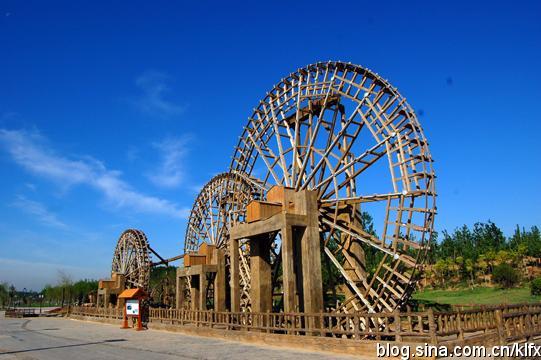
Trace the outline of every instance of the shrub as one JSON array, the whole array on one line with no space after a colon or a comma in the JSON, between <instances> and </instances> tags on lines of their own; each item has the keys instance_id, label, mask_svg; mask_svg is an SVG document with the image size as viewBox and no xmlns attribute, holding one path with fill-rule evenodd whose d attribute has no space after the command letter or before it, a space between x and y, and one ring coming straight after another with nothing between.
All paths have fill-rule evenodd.
<instances>
[{"instance_id":1,"label":"shrub","mask_svg":"<svg viewBox=\"0 0 541 360\"><path fill-rule=\"evenodd\" d=\"M537 277L536 279L532 280L531 285L530 283L531 289L531 295L541 295L541 277Z\"/></svg>"},{"instance_id":2,"label":"shrub","mask_svg":"<svg viewBox=\"0 0 541 360\"><path fill-rule=\"evenodd\" d=\"M504 263L499 265L495 266L492 274L493 281L499 285L504 288L510 288L516 285L519 281L519 275L517 271L511 266L508 264Z\"/></svg>"}]
</instances>

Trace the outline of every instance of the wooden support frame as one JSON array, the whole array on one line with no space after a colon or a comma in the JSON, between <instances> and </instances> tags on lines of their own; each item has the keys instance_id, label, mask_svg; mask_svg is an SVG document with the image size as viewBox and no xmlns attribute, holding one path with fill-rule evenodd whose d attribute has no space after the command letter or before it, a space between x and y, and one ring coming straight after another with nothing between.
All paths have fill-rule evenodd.
<instances>
[{"instance_id":1,"label":"wooden support frame","mask_svg":"<svg viewBox=\"0 0 541 360\"><path fill-rule=\"evenodd\" d=\"M248 239L250 251L251 297L252 311L263 312L272 311L272 290L271 271L269 255L272 238L276 232L281 232L282 245L281 258L283 273L284 307L285 312L299 309L309 312L319 312L323 311L321 263L319 252L319 238L317 216L314 210L317 205L316 200L316 193L307 190L300 192L293 192L290 200L281 212L266 219L255 222L239 224L230 229L230 252L232 259L242 259L238 244L241 239ZM236 280L232 285L232 304L237 304L240 291ZM240 272L236 261L231 261L232 280L240 277ZM296 247L295 242L300 244L298 253L294 250ZM302 231L294 231L295 228Z\"/></svg>"},{"instance_id":2,"label":"wooden support frame","mask_svg":"<svg viewBox=\"0 0 541 360\"><path fill-rule=\"evenodd\" d=\"M186 300L181 292L185 285L189 284L190 290L190 302L192 310L207 310L207 296L208 280L210 276L216 284L216 274L219 273L217 264L201 264L177 269L177 291L181 290L177 294L177 308L183 308L183 302ZM224 297L224 295L220 292L220 296ZM214 309L218 312L218 307ZM224 273L220 271L221 276Z\"/></svg>"}]
</instances>

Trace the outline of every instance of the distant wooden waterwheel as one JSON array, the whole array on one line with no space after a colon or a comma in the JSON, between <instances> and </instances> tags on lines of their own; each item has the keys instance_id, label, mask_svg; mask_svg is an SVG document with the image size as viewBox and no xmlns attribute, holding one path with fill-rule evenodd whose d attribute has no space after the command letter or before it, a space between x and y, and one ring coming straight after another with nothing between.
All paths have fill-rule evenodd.
<instances>
[{"instance_id":1,"label":"distant wooden waterwheel","mask_svg":"<svg viewBox=\"0 0 541 360\"><path fill-rule=\"evenodd\" d=\"M117 243L114 254L112 264L112 272L123 275L125 280L125 288L141 288L148 292L151 264L148 240L146 236L142 231L134 229L128 229L122 233Z\"/></svg>"}]
</instances>

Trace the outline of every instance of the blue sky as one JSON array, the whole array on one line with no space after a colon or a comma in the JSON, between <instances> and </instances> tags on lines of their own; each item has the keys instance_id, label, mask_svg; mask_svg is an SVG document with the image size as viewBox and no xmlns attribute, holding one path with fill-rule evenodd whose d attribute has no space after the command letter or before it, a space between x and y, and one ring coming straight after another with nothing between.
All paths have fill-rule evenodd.
<instances>
[{"instance_id":1,"label":"blue sky","mask_svg":"<svg viewBox=\"0 0 541 360\"><path fill-rule=\"evenodd\" d=\"M538 1L510 2L380 2L256 2L249 4L230 2L191 2L1 1L0 12L0 281L11 281L18 287L37 288L56 281L58 269L77 277L107 277L115 244L120 232L129 227L141 228L148 235L151 245L165 257L182 253L186 216L200 187L214 175L227 170L234 145L251 110L279 79L298 68L317 61L342 60L366 66L390 80L417 111L429 142L438 178L438 230L491 219L509 235L517 223L526 226L541 225L541 198L539 194L541 114L541 5Z\"/></svg>"}]
</instances>

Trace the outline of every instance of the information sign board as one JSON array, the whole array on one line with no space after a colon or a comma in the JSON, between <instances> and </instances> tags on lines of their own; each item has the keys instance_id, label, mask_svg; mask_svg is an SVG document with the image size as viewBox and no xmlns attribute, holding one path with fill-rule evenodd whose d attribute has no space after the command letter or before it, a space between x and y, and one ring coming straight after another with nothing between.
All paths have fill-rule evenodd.
<instances>
[{"instance_id":1,"label":"information sign board","mask_svg":"<svg viewBox=\"0 0 541 360\"><path fill-rule=\"evenodd\" d=\"M126 302L126 315L131 316L135 316L139 315L139 300L137 299L127 299Z\"/></svg>"}]
</instances>

